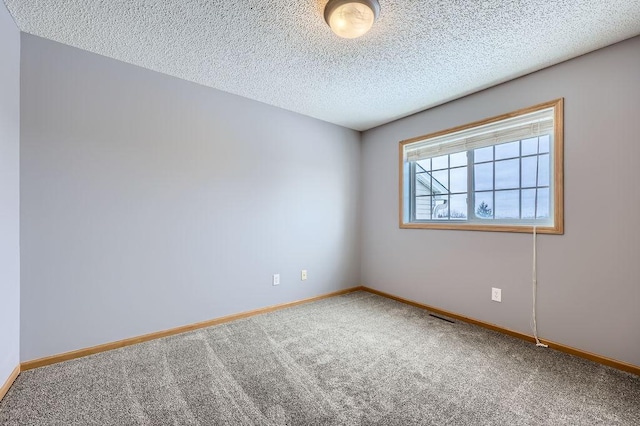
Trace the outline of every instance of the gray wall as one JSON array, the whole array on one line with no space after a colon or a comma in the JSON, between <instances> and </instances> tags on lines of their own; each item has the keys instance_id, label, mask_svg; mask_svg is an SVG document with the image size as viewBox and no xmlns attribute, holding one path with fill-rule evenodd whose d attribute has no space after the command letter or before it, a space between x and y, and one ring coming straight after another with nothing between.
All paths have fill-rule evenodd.
<instances>
[{"instance_id":1,"label":"gray wall","mask_svg":"<svg viewBox=\"0 0 640 426\"><path fill-rule=\"evenodd\" d=\"M540 337L633 364L640 365L640 196L640 142L640 36L615 45L364 133L362 161L363 190L362 247L362 284L387 292L511 329L530 334L532 235L482 232L398 229L398 141L486 118L561 97L565 97L565 236L541 235L538 240L539 256L538 328ZM502 303L490 302L491 286L502 288Z\"/></svg>"},{"instance_id":2,"label":"gray wall","mask_svg":"<svg viewBox=\"0 0 640 426\"><path fill-rule=\"evenodd\" d=\"M20 362L20 284L19 207L19 156L20 124L20 32L6 9L4 3L0 0L0 387L4 384L9 375Z\"/></svg>"},{"instance_id":3,"label":"gray wall","mask_svg":"<svg viewBox=\"0 0 640 426\"><path fill-rule=\"evenodd\" d=\"M279 303L296 300L359 285L359 213L360 133L42 39L23 33L21 174L22 218L22 361L28 360ZM271 286L271 274L281 273L281 286ZM308 269L309 280L300 282L300 269Z\"/></svg>"}]
</instances>

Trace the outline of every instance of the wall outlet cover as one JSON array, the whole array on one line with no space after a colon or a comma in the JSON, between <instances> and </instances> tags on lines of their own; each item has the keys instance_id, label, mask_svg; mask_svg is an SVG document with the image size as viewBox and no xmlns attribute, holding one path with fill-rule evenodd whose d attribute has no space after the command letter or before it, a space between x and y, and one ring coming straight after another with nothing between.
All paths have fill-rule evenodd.
<instances>
[{"instance_id":1,"label":"wall outlet cover","mask_svg":"<svg viewBox=\"0 0 640 426\"><path fill-rule=\"evenodd\" d=\"M492 301L501 302L501 289L499 288L492 288L492 290L491 297Z\"/></svg>"}]
</instances>

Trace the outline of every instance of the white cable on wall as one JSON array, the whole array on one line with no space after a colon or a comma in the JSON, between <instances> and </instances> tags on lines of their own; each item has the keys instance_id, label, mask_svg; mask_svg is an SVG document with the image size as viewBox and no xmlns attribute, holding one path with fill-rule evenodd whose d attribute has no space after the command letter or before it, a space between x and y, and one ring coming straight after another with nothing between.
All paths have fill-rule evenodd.
<instances>
[{"instance_id":1,"label":"white cable on wall","mask_svg":"<svg viewBox=\"0 0 640 426\"><path fill-rule=\"evenodd\" d=\"M532 314L533 326L533 332L537 346L542 347L547 347L549 346L540 342L537 332L537 317L536 313L537 299L537 228L534 224L533 229L533 250L532 283L532 304L533 310ZM538 189L536 188L534 200L534 221L537 220L538 196ZM536 186L538 185L539 173L539 156L536 161L536 171L535 175L536 181ZM540 153L540 141L538 137L537 146L537 152Z\"/></svg>"},{"instance_id":2,"label":"white cable on wall","mask_svg":"<svg viewBox=\"0 0 640 426\"><path fill-rule=\"evenodd\" d=\"M548 347L548 345L541 343L538 337L537 330L536 306L537 292L537 230L535 225L533 228L533 257L532 280L533 304L533 311L532 315L533 323L533 331L536 343L536 346L543 347Z\"/></svg>"}]
</instances>

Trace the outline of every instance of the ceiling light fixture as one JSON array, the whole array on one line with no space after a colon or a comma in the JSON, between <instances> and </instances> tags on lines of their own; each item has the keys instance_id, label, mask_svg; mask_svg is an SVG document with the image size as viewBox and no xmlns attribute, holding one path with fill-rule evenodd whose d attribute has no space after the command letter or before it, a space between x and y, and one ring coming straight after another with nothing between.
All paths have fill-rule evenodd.
<instances>
[{"instance_id":1,"label":"ceiling light fixture","mask_svg":"<svg viewBox=\"0 0 640 426\"><path fill-rule=\"evenodd\" d=\"M335 34L344 38L356 38L361 36L368 32L380 11L380 6L377 0L329 0L325 7L324 14L325 20Z\"/></svg>"}]
</instances>

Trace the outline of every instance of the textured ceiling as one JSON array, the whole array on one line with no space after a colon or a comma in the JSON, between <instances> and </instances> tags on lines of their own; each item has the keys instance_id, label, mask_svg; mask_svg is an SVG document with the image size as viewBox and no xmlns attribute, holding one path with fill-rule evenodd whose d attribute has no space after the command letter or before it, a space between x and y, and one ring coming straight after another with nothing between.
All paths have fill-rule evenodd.
<instances>
[{"instance_id":1,"label":"textured ceiling","mask_svg":"<svg viewBox=\"0 0 640 426\"><path fill-rule=\"evenodd\" d=\"M4 0L22 31L283 108L358 130L364 130L640 34L640 0L380 0L381 12L371 31L361 38L349 40L336 37L322 19L325 0Z\"/></svg>"}]
</instances>

